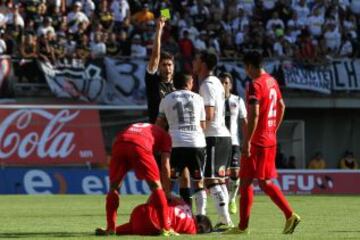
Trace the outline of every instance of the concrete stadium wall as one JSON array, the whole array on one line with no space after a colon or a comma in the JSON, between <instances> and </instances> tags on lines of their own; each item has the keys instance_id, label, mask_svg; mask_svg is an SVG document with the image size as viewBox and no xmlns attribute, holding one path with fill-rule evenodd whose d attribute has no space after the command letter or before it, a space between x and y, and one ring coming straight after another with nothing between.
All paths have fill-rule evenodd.
<instances>
[{"instance_id":1,"label":"concrete stadium wall","mask_svg":"<svg viewBox=\"0 0 360 240\"><path fill-rule=\"evenodd\" d=\"M306 162L307 164L317 151L321 151L327 164L327 168L337 168L338 164L344 153L347 150L353 151L356 159L360 160L360 109L315 109L287 108L285 116L286 120L305 120L305 150Z\"/></svg>"}]
</instances>

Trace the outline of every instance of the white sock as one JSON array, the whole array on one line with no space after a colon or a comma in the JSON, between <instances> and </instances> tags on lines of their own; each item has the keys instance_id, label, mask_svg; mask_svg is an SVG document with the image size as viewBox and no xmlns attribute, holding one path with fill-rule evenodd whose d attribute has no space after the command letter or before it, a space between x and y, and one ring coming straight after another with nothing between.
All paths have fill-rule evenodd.
<instances>
[{"instance_id":1,"label":"white sock","mask_svg":"<svg viewBox=\"0 0 360 240\"><path fill-rule=\"evenodd\" d=\"M207 194L205 190L204 189L200 191L199 191L194 194L193 193L193 198L195 201L196 211L196 215L202 214L200 215L206 215L207 199Z\"/></svg>"},{"instance_id":2,"label":"white sock","mask_svg":"<svg viewBox=\"0 0 360 240\"><path fill-rule=\"evenodd\" d=\"M227 206L229 203L229 195L227 187L225 183L221 184L220 186L224 194L224 199Z\"/></svg>"},{"instance_id":3,"label":"white sock","mask_svg":"<svg viewBox=\"0 0 360 240\"><path fill-rule=\"evenodd\" d=\"M229 214L227 205L225 201L225 195L220 185L215 185L209 189L210 191L210 193L214 201L217 212L221 222L225 224L229 224L232 223L231 219Z\"/></svg>"},{"instance_id":4,"label":"white sock","mask_svg":"<svg viewBox=\"0 0 360 240\"><path fill-rule=\"evenodd\" d=\"M230 190L230 197L229 201L232 202L230 201L235 201L238 193L240 182L239 178L238 180L237 178L234 182L234 180L230 178L230 182L229 186Z\"/></svg>"}]
</instances>

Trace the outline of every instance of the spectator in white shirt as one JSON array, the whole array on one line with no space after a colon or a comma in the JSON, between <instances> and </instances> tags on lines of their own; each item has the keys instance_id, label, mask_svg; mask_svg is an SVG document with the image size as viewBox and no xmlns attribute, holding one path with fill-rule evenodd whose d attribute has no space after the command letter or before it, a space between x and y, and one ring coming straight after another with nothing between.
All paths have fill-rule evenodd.
<instances>
[{"instance_id":1,"label":"spectator in white shirt","mask_svg":"<svg viewBox=\"0 0 360 240\"><path fill-rule=\"evenodd\" d=\"M285 32L284 39L290 43L291 44L295 44L297 41L298 37L301 33L301 31L299 30L294 30L293 27L290 27L286 28Z\"/></svg>"},{"instance_id":2,"label":"spectator in white shirt","mask_svg":"<svg viewBox=\"0 0 360 240\"><path fill-rule=\"evenodd\" d=\"M279 15L277 11L275 11L274 13L273 11L272 18L268 20L266 26L266 30L273 30L275 26L277 28L279 27L283 29L285 29L285 27L284 23L279 17Z\"/></svg>"},{"instance_id":3,"label":"spectator in white shirt","mask_svg":"<svg viewBox=\"0 0 360 240\"><path fill-rule=\"evenodd\" d=\"M353 47L352 43L350 39L351 39L351 35L349 34L343 34L343 37L342 42L339 49L339 57L352 57L353 55Z\"/></svg>"},{"instance_id":4,"label":"spectator in white shirt","mask_svg":"<svg viewBox=\"0 0 360 240\"><path fill-rule=\"evenodd\" d=\"M354 12L354 14L359 16L360 14L360 0L351 0L350 5L350 9L353 14Z\"/></svg>"},{"instance_id":5,"label":"spectator in white shirt","mask_svg":"<svg viewBox=\"0 0 360 240\"><path fill-rule=\"evenodd\" d=\"M273 46L273 51L274 57L284 57L284 50L283 43L284 39L282 35L278 35L280 36L277 36L275 42Z\"/></svg>"},{"instance_id":6,"label":"spectator in white shirt","mask_svg":"<svg viewBox=\"0 0 360 240\"><path fill-rule=\"evenodd\" d=\"M142 44L141 36L139 34L135 34L132 40L131 47L131 56L134 57L146 57L147 53L146 49Z\"/></svg>"},{"instance_id":7,"label":"spectator in white shirt","mask_svg":"<svg viewBox=\"0 0 360 240\"><path fill-rule=\"evenodd\" d=\"M130 16L130 7L127 0L113 0L111 4L110 9L114 15L115 25L121 25L121 24L124 20Z\"/></svg>"},{"instance_id":8,"label":"spectator in white shirt","mask_svg":"<svg viewBox=\"0 0 360 240\"><path fill-rule=\"evenodd\" d=\"M203 29L200 33L200 36L197 37L194 43L194 48L195 46L196 51L200 52L200 51L208 49L207 48L206 42L207 36L207 32L204 30Z\"/></svg>"},{"instance_id":9,"label":"spectator in white shirt","mask_svg":"<svg viewBox=\"0 0 360 240\"><path fill-rule=\"evenodd\" d=\"M239 29L242 30L244 25L248 25L249 24L249 20L245 13L244 9L240 8L239 8L237 13L237 17L233 19L231 23L231 27L233 32L237 32Z\"/></svg>"},{"instance_id":10,"label":"spectator in white shirt","mask_svg":"<svg viewBox=\"0 0 360 240\"><path fill-rule=\"evenodd\" d=\"M11 10L6 16L6 24L12 24L10 25L21 26L19 27L24 28L24 20L20 13L19 12L19 5L15 5L12 12Z\"/></svg>"},{"instance_id":11,"label":"spectator in white shirt","mask_svg":"<svg viewBox=\"0 0 360 240\"><path fill-rule=\"evenodd\" d=\"M54 27L52 25L52 19L50 17L46 17L43 22L43 26L42 24L37 30L37 36L47 35L49 33L47 32L51 32L54 35L56 35Z\"/></svg>"},{"instance_id":12,"label":"spectator in white shirt","mask_svg":"<svg viewBox=\"0 0 360 240\"><path fill-rule=\"evenodd\" d=\"M96 58L103 57L106 53L106 45L103 40L103 35L99 32L95 34L94 42L91 43L90 48L92 58Z\"/></svg>"},{"instance_id":13,"label":"spectator in white shirt","mask_svg":"<svg viewBox=\"0 0 360 240\"><path fill-rule=\"evenodd\" d=\"M324 25L325 20L324 16L320 14L320 10L319 8L315 8L313 11L313 14L309 16L307 23L308 28L313 37L317 38L322 34L322 30Z\"/></svg>"},{"instance_id":14,"label":"spectator in white shirt","mask_svg":"<svg viewBox=\"0 0 360 240\"><path fill-rule=\"evenodd\" d=\"M291 27L290 26L294 27L294 29L300 30L304 28L306 25L306 21L303 21L298 18L298 14L295 12L292 13L292 17L287 23L287 27Z\"/></svg>"},{"instance_id":15,"label":"spectator in white shirt","mask_svg":"<svg viewBox=\"0 0 360 240\"><path fill-rule=\"evenodd\" d=\"M68 25L70 34L71 33L76 33L78 30L78 26L80 22L84 22L86 29L90 23L88 17L82 12L81 11L82 6L81 2L75 2L73 7L73 11L70 12L67 17Z\"/></svg>"},{"instance_id":16,"label":"spectator in white shirt","mask_svg":"<svg viewBox=\"0 0 360 240\"><path fill-rule=\"evenodd\" d=\"M327 49L329 50L331 55L334 55L338 50L341 44L341 36L339 32L334 24L328 24L330 25L326 25L326 29L324 34L325 42Z\"/></svg>"},{"instance_id":17,"label":"spectator in white shirt","mask_svg":"<svg viewBox=\"0 0 360 240\"><path fill-rule=\"evenodd\" d=\"M350 4L349 0L336 0L336 2L338 2L339 7L341 7L343 11L348 11L348 9L350 5Z\"/></svg>"},{"instance_id":18,"label":"spectator in white shirt","mask_svg":"<svg viewBox=\"0 0 360 240\"><path fill-rule=\"evenodd\" d=\"M247 15L251 16L253 12L253 8L255 7L255 0L237 0L238 4L237 8L243 8Z\"/></svg>"},{"instance_id":19,"label":"spectator in white shirt","mask_svg":"<svg viewBox=\"0 0 360 240\"><path fill-rule=\"evenodd\" d=\"M94 2L91 0L82 0L83 12L89 17L87 18L92 18L96 7L95 6Z\"/></svg>"},{"instance_id":20,"label":"spectator in white shirt","mask_svg":"<svg viewBox=\"0 0 360 240\"><path fill-rule=\"evenodd\" d=\"M237 49L240 49L241 47L245 42L245 40L247 36L249 33L249 25L244 25L244 28L236 33L235 38L235 43L237 47Z\"/></svg>"},{"instance_id":21,"label":"spectator in white shirt","mask_svg":"<svg viewBox=\"0 0 360 240\"><path fill-rule=\"evenodd\" d=\"M304 24L306 24L307 18L310 13L310 9L308 7L306 3L306 0L300 0L298 4L293 7L294 12L296 12L298 17L298 20Z\"/></svg>"},{"instance_id":22,"label":"spectator in white shirt","mask_svg":"<svg viewBox=\"0 0 360 240\"><path fill-rule=\"evenodd\" d=\"M273 10L277 1L278 0L263 0L262 2L264 10L268 11Z\"/></svg>"},{"instance_id":23,"label":"spectator in white shirt","mask_svg":"<svg viewBox=\"0 0 360 240\"><path fill-rule=\"evenodd\" d=\"M357 38L357 23L356 16L352 14L348 14L348 15L343 21L343 25L342 23L343 29L344 31L350 33L352 38L354 39Z\"/></svg>"}]
</instances>

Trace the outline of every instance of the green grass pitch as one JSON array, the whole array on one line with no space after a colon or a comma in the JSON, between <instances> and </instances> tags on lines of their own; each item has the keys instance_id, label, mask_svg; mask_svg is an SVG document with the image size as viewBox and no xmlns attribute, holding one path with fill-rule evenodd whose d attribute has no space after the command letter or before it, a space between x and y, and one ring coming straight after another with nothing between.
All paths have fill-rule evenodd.
<instances>
[{"instance_id":1,"label":"green grass pitch","mask_svg":"<svg viewBox=\"0 0 360 240\"><path fill-rule=\"evenodd\" d=\"M4 195L0 197L0 239L7 239L21 238L28 239L101 239L105 237L97 237L92 234L97 226L105 226L104 205L105 196L73 195L34 196L26 195L8 196ZM284 223L283 215L266 196L255 196L250 223L251 234L247 236L237 235L226 236L215 233L205 235L191 236L184 235L172 238L181 239L239 239L243 238L252 239L355 239L360 239L360 197L356 196L289 196L288 199L298 214L302 217L302 221L292 236L285 236L281 234ZM123 196L120 203L118 224L128 220L132 208L146 200L146 196ZM215 212L212 202L208 202L208 212L215 223L216 219ZM144 237L136 236L113 236L106 239L143 239ZM233 218L235 223L239 222L236 214ZM150 239L158 239L162 237L146 237Z\"/></svg>"}]
</instances>

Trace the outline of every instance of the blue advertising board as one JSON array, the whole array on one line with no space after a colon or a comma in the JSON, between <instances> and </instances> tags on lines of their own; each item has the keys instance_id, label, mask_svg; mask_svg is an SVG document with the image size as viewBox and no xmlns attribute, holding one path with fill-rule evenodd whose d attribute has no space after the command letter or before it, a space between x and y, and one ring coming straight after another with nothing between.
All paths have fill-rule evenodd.
<instances>
[{"instance_id":1,"label":"blue advertising board","mask_svg":"<svg viewBox=\"0 0 360 240\"><path fill-rule=\"evenodd\" d=\"M109 188L108 173L106 169L98 170L90 170L86 168L8 168L0 170L0 194L106 194ZM121 189L121 194L149 194L149 189L145 181L138 180L133 172L129 172L123 182Z\"/></svg>"}]
</instances>

